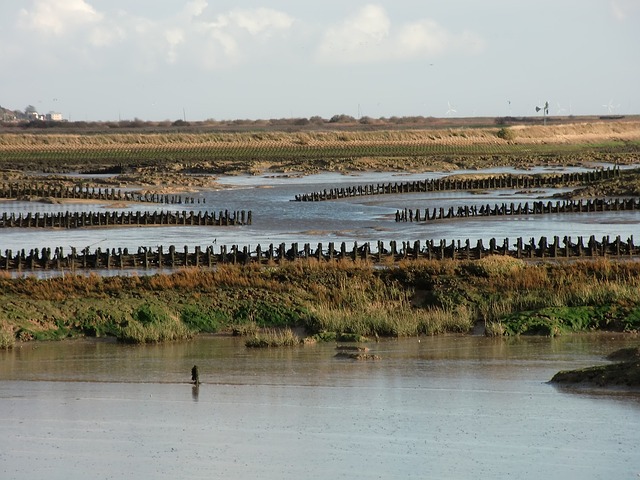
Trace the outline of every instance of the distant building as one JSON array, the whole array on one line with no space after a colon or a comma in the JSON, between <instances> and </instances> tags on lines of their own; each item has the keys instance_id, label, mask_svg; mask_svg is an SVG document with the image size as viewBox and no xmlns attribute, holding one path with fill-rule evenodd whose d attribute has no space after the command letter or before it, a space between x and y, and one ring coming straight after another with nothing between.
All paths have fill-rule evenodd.
<instances>
[{"instance_id":1,"label":"distant building","mask_svg":"<svg viewBox=\"0 0 640 480\"><path fill-rule=\"evenodd\" d=\"M55 112L48 112L50 113L46 114L46 120L49 121L62 121L63 119L63 117L61 113Z\"/></svg>"},{"instance_id":2,"label":"distant building","mask_svg":"<svg viewBox=\"0 0 640 480\"><path fill-rule=\"evenodd\" d=\"M13 112L5 110L1 112L0 117L4 122L13 122L17 120L17 117L14 112Z\"/></svg>"}]
</instances>

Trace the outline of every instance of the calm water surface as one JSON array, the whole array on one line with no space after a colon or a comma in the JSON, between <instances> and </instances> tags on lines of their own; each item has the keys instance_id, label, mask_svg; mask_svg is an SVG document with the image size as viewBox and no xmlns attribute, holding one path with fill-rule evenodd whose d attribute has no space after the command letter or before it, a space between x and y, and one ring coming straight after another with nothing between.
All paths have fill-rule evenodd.
<instances>
[{"instance_id":1,"label":"calm water surface","mask_svg":"<svg viewBox=\"0 0 640 480\"><path fill-rule=\"evenodd\" d=\"M491 339L477 336L407 339L369 344L372 352L382 356L376 363L335 359L334 343L287 349L251 350L238 338L204 337L187 343L131 347L104 341L79 340L60 343L35 343L0 353L0 477L9 479L164 478L296 479L401 478L632 479L640 475L640 393L560 390L546 383L558 370L600 364L608 352L637 343L637 337L602 335L558 338ZM189 383L191 365L198 364L203 383L197 391Z\"/></svg>"}]
</instances>

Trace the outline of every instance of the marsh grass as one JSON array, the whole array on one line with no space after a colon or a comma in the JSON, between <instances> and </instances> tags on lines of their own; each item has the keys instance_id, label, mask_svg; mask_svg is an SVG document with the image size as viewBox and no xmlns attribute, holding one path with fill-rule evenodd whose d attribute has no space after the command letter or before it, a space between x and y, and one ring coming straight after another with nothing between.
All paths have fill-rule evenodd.
<instances>
[{"instance_id":1,"label":"marsh grass","mask_svg":"<svg viewBox=\"0 0 640 480\"><path fill-rule=\"evenodd\" d=\"M497 321L490 321L485 324L485 335L490 337L494 337L498 336L501 337L506 334L506 330L501 322Z\"/></svg>"},{"instance_id":2,"label":"marsh grass","mask_svg":"<svg viewBox=\"0 0 640 480\"><path fill-rule=\"evenodd\" d=\"M12 327L4 322L0 323L0 349L9 349L14 347L16 339L15 334Z\"/></svg>"},{"instance_id":3,"label":"marsh grass","mask_svg":"<svg viewBox=\"0 0 640 480\"><path fill-rule=\"evenodd\" d=\"M290 328L286 328L282 329L267 329L255 333L245 341L245 346L251 348L289 347L299 345L301 344L301 340Z\"/></svg>"},{"instance_id":4,"label":"marsh grass","mask_svg":"<svg viewBox=\"0 0 640 480\"><path fill-rule=\"evenodd\" d=\"M640 303L640 271L636 262L618 262L601 259L596 261L574 262L563 264L523 264L521 268L509 270L499 269L490 269L475 279L477 291L484 292L484 299L474 303L479 319L485 321L487 335L511 335L527 333L531 334L554 335L575 331L608 330L639 330L640 324L635 314Z\"/></svg>"},{"instance_id":5,"label":"marsh grass","mask_svg":"<svg viewBox=\"0 0 640 480\"><path fill-rule=\"evenodd\" d=\"M423 334L432 335L448 332L469 332L473 327L474 321L471 308L461 305L454 309L447 309L435 307L429 308L413 308L407 300L389 305L380 304L360 305L354 308L335 307L326 304L312 310L315 320L314 328L327 332L346 332L363 336L383 336L402 337Z\"/></svg>"},{"instance_id":6,"label":"marsh grass","mask_svg":"<svg viewBox=\"0 0 640 480\"><path fill-rule=\"evenodd\" d=\"M253 336L257 335L260 329L259 325L254 321L250 321L246 323L234 324L230 325L229 329L234 336Z\"/></svg>"},{"instance_id":7,"label":"marsh grass","mask_svg":"<svg viewBox=\"0 0 640 480\"><path fill-rule=\"evenodd\" d=\"M178 340L189 339L193 334L187 325L174 319L169 317L168 313L154 305L146 304L142 304L131 315L132 319L123 326L118 333L118 340L127 343L157 343Z\"/></svg>"},{"instance_id":8,"label":"marsh grass","mask_svg":"<svg viewBox=\"0 0 640 480\"><path fill-rule=\"evenodd\" d=\"M333 331L321 331L303 339L303 343L330 342L340 342L361 343L369 341L368 337L354 333L339 332Z\"/></svg>"},{"instance_id":9,"label":"marsh grass","mask_svg":"<svg viewBox=\"0 0 640 480\"><path fill-rule=\"evenodd\" d=\"M134 343L138 344L151 343L158 343L179 340L183 340L191 338L193 334L186 326L177 322L168 320L160 323L147 324L131 323L121 329L118 336L118 340L124 343Z\"/></svg>"},{"instance_id":10,"label":"marsh grass","mask_svg":"<svg viewBox=\"0 0 640 480\"><path fill-rule=\"evenodd\" d=\"M230 320L230 316L224 312L212 308L208 308L202 305L194 304L192 305L187 305L180 311L180 320L188 327L195 332L216 333L220 329L222 325Z\"/></svg>"},{"instance_id":11,"label":"marsh grass","mask_svg":"<svg viewBox=\"0 0 640 480\"><path fill-rule=\"evenodd\" d=\"M640 330L640 262L605 260L558 263L531 263L506 257L487 257L479 261L411 261L385 268L376 267L366 262L318 262L314 260L263 266L228 265L215 270L190 268L166 275L111 277L65 275L44 280L28 277L16 279L0 276L0 319L22 339L60 339L78 335L115 336L129 342L156 342L189 337L200 332L212 333L222 331L252 336L260 329L304 328L309 336L353 335L357 337L386 336L395 337L470 331L476 321L483 321L491 334L534 333L530 325L536 325L536 332L560 332L578 329ZM11 342L5 333L5 344Z\"/></svg>"}]
</instances>

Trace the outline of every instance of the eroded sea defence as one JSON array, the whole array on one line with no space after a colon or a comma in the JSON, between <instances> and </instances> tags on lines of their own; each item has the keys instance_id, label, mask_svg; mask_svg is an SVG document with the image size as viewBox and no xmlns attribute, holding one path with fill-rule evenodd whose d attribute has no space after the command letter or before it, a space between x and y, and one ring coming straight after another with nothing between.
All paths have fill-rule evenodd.
<instances>
[{"instance_id":1,"label":"eroded sea defence","mask_svg":"<svg viewBox=\"0 0 640 480\"><path fill-rule=\"evenodd\" d=\"M63 275L46 279L0 276L0 348L10 348L20 342L84 336L115 337L121 342L148 343L187 339L200 333L252 335L259 330L289 328L320 341L349 334L350 338L373 337L397 337L451 333L462 334L481 331L494 336L535 335L553 336L576 332L606 331L633 332L640 330L640 262L604 259L564 262L530 262L505 256L494 256L472 261L413 260L386 266L374 265L364 261L353 262L302 260L265 265L225 265L214 268L186 268L170 273L135 276Z\"/></svg>"}]
</instances>

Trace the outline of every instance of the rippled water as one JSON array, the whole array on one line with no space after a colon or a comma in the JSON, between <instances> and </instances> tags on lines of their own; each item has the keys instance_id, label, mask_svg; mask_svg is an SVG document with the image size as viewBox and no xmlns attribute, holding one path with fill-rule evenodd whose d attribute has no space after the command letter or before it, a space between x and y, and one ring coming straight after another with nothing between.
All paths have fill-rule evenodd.
<instances>
[{"instance_id":1,"label":"rippled water","mask_svg":"<svg viewBox=\"0 0 640 480\"><path fill-rule=\"evenodd\" d=\"M336 359L334 343L286 349L254 350L245 348L240 338L203 337L187 343L134 347L90 340L29 344L11 351L0 351L0 470L2 478L21 479L151 478L316 479L339 478L436 478L601 479L636 478L640 473L640 393L559 390L547 383L556 371L602 363L603 355L638 341L627 336L593 335L555 338L492 339L481 337L426 337L370 343L371 352L381 356L378 362L362 362ZM191 365L198 364L203 383L197 390L189 384Z\"/></svg>"}]
</instances>

